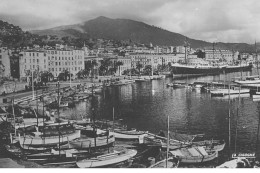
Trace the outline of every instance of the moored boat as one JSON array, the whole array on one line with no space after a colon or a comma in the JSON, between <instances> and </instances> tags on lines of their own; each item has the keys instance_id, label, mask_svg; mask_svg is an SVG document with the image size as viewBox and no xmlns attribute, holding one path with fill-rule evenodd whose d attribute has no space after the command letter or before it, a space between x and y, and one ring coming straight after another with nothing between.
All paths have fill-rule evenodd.
<instances>
[{"instance_id":1,"label":"moored boat","mask_svg":"<svg viewBox=\"0 0 260 173\"><path fill-rule=\"evenodd\" d=\"M90 168L99 167L103 167L119 163L127 160L132 158L133 157L137 154L137 151L135 150L125 150L121 151L115 151L112 153L110 153L102 155L92 158L83 160L76 162L76 165L80 168Z\"/></svg>"},{"instance_id":2,"label":"moored boat","mask_svg":"<svg viewBox=\"0 0 260 173\"><path fill-rule=\"evenodd\" d=\"M253 86L259 84L260 84L260 80L259 76L246 76L245 79L235 79L234 82L240 84L240 85L249 86Z\"/></svg>"},{"instance_id":3,"label":"moored boat","mask_svg":"<svg viewBox=\"0 0 260 173\"><path fill-rule=\"evenodd\" d=\"M162 160L150 166L149 168L177 168L179 163L179 160L177 158L171 157L170 158Z\"/></svg>"},{"instance_id":4,"label":"moored boat","mask_svg":"<svg viewBox=\"0 0 260 173\"><path fill-rule=\"evenodd\" d=\"M210 91L211 95L214 96L222 96L227 95L231 94L229 95L236 94L243 94L250 93L250 89L241 88L237 87L233 87L230 89L214 89Z\"/></svg>"},{"instance_id":5,"label":"moored boat","mask_svg":"<svg viewBox=\"0 0 260 173\"><path fill-rule=\"evenodd\" d=\"M35 129L30 132L26 132L26 131L19 133L19 142L21 147L25 149L30 149L30 147L35 148L43 148L47 147L60 145L65 144L70 140L72 140L76 139L80 137L80 130L75 130L74 125L67 122L63 122L65 123L55 123L49 124L42 126L36 127L38 126L33 126Z\"/></svg>"},{"instance_id":6,"label":"moored boat","mask_svg":"<svg viewBox=\"0 0 260 173\"><path fill-rule=\"evenodd\" d=\"M130 139L128 140L135 139L140 139L140 138L142 139L147 135L145 131L128 130L127 130L116 129L112 132L110 133L114 135L116 139Z\"/></svg>"},{"instance_id":7,"label":"moored boat","mask_svg":"<svg viewBox=\"0 0 260 173\"><path fill-rule=\"evenodd\" d=\"M173 76L179 75L196 76L205 75L216 74L220 74L222 70L219 66L213 66L207 65L209 66L195 65L182 64L174 63L176 64L172 64L172 70Z\"/></svg>"},{"instance_id":8,"label":"moored boat","mask_svg":"<svg viewBox=\"0 0 260 173\"><path fill-rule=\"evenodd\" d=\"M218 157L218 152L216 151L207 151L202 147L191 147L187 148L181 148L176 150L170 151L170 153L179 159L181 163L200 163L210 161Z\"/></svg>"}]
</instances>

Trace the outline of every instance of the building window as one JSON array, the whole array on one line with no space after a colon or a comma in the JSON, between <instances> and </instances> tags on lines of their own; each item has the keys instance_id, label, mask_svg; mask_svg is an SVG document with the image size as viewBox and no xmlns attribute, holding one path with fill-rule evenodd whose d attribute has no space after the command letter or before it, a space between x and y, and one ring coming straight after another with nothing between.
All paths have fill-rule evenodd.
<instances>
[{"instance_id":1,"label":"building window","mask_svg":"<svg viewBox=\"0 0 260 173\"><path fill-rule=\"evenodd\" d=\"M58 64L58 62L55 62L56 67Z\"/></svg>"},{"instance_id":2,"label":"building window","mask_svg":"<svg viewBox=\"0 0 260 173\"><path fill-rule=\"evenodd\" d=\"M61 62L59 62L59 65L61 65Z\"/></svg>"},{"instance_id":3,"label":"building window","mask_svg":"<svg viewBox=\"0 0 260 173\"><path fill-rule=\"evenodd\" d=\"M37 63L39 63L39 59L37 59Z\"/></svg>"},{"instance_id":4,"label":"building window","mask_svg":"<svg viewBox=\"0 0 260 173\"><path fill-rule=\"evenodd\" d=\"M25 64L26 63L26 59L24 59ZM0 55L0 57L1 57L1 56Z\"/></svg>"}]
</instances>

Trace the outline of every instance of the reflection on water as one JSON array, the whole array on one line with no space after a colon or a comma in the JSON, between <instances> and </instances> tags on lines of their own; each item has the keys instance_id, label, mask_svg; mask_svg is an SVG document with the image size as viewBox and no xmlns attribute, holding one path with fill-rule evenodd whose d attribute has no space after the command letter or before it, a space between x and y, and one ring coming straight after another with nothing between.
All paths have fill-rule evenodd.
<instances>
[{"instance_id":1,"label":"reflection on water","mask_svg":"<svg viewBox=\"0 0 260 173\"><path fill-rule=\"evenodd\" d=\"M239 77L242 73L234 73L232 74L194 78L177 79L169 78L161 80L156 80L136 83L119 87L107 88L102 95L97 96L92 111L91 101L80 102L74 109L64 109L63 115L74 119L87 118L93 118L93 111L98 119L104 118L112 120L112 108L115 107L115 119L121 119L131 128L136 128L140 130L147 130L156 134L161 130L166 130L167 126L167 115L170 115L170 130L181 133L198 134L204 133L207 137L219 139L224 139L228 144L228 113L230 108L231 116L231 147L234 152L236 128L236 117L237 119L237 151L244 152L255 151L257 135L258 120L259 110L258 106L259 102L253 102L252 98L248 95L237 95L231 96L230 105L229 107L228 96L223 98L211 97L209 93L202 92L199 90L192 90L188 88L183 88L175 89L166 87L167 83L175 81L192 83L198 81L210 82L213 81L228 81L235 77ZM242 75L252 75L248 72L243 72Z\"/></svg>"}]
</instances>

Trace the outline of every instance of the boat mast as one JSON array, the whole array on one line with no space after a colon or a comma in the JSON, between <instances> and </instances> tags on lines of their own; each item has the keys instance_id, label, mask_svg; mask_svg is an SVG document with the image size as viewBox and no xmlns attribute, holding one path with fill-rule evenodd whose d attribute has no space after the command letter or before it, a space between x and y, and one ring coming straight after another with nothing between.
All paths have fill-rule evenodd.
<instances>
[{"instance_id":1,"label":"boat mast","mask_svg":"<svg viewBox=\"0 0 260 173\"><path fill-rule=\"evenodd\" d=\"M93 95L94 89L94 85L92 82L92 101L91 99L92 104L92 108L93 122L93 127L94 125L93 130L95 134L94 137L94 149L96 152L96 134L97 136L95 121L95 116L94 101L94 93Z\"/></svg>"},{"instance_id":2,"label":"boat mast","mask_svg":"<svg viewBox=\"0 0 260 173\"><path fill-rule=\"evenodd\" d=\"M241 86L239 86L239 103L237 109L237 113L236 122L236 126L235 139L235 154L237 151L237 130L238 122L239 114L240 100L240 92Z\"/></svg>"},{"instance_id":3,"label":"boat mast","mask_svg":"<svg viewBox=\"0 0 260 173\"><path fill-rule=\"evenodd\" d=\"M258 119L259 117L258 122L257 135L256 146L255 151L257 155L257 149L259 141L259 136L260 122L260 110L258 110L259 112ZM258 107L259 107L259 106L258 105Z\"/></svg>"},{"instance_id":4,"label":"boat mast","mask_svg":"<svg viewBox=\"0 0 260 173\"><path fill-rule=\"evenodd\" d=\"M37 87L36 90L36 104L37 114L36 112L37 120L37 126L39 126L38 113L38 100L37 96L38 98L37 93L38 95L37 91Z\"/></svg>"},{"instance_id":5,"label":"boat mast","mask_svg":"<svg viewBox=\"0 0 260 173\"><path fill-rule=\"evenodd\" d=\"M187 47L188 43L187 42L187 37L185 37L185 42L184 40L185 45L184 43L185 51L185 64L187 64Z\"/></svg>"},{"instance_id":6,"label":"boat mast","mask_svg":"<svg viewBox=\"0 0 260 173\"><path fill-rule=\"evenodd\" d=\"M169 129L169 116L168 114L167 121L167 145L166 158L166 169L168 166L168 160L169 146L169 132L170 134Z\"/></svg>"},{"instance_id":7,"label":"boat mast","mask_svg":"<svg viewBox=\"0 0 260 173\"><path fill-rule=\"evenodd\" d=\"M230 160L231 151L230 153L231 146L230 148L231 144L231 129L230 116L230 105L231 107L230 102L230 84L229 82L229 87L228 91L229 97L229 109L228 116L229 130L229 158Z\"/></svg>"},{"instance_id":8,"label":"boat mast","mask_svg":"<svg viewBox=\"0 0 260 173\"><path fill-rule=\"evenodd\" d=\"M13 92L12 106L12 111L14 118L14 125L15 137L16 135L16 126L15 122L16 118L14 110L14 95L16 88L16 83L15 81L15 86ZM11 138L11 140L12 140L12 139Z\"/></svg>"},{"instance_id":9,"label":"boat mast","mask_svg":"<svg viewBox=\"0 0 260 173\"><path fill-rule=\"evenodd\" d=\"M43 106L42 108L43 110L43 114L42 112L43 118L43 127L44 125L45 121L44 116L44 105L45 107L44 102L43 89L42 90L42 98L43 104L42 102ZM43 128L43 133L45 137L45 129ZM44 139L45 139L45 138L44 137Z\"/></svg>"},{"instance_id":10,"label":"boat mast","mask_svg":"<svg viewBox=\"0 0 260 173\"><path fill-rule=\"evenodd\" d=\"M61 136L60 131L60 112L59 114L60 101L59 103L60 95L59 96L60 92L59 89L60 85L58 80L58 96L57 100L58 104L57 110L58 116L58 126L59 140L59 156L61 156L60 153L60 134Z\"/></svg>"},{"instance_id":11,"label":"boat mast","mask_svg":"<svg viewBox=\"0 0 260 173\"><path fill-rule=\"evenodd\" d=\"M34 71L32 69L32 99L34 100L35 97L34 92L34 78L33 80Z\"/></svg>"},{"instance_id":12,"label":"boat mast","mask_svg":"<svg viewBox=\"0 0 260 173\"><path fill-rule=\"evenodd\" d=\"M256 57L257 69L258 77L259 75L259 71L258 64L258 60L257 49L256 40L255 43L255 47Z\"/></svg>"}]
</instances>

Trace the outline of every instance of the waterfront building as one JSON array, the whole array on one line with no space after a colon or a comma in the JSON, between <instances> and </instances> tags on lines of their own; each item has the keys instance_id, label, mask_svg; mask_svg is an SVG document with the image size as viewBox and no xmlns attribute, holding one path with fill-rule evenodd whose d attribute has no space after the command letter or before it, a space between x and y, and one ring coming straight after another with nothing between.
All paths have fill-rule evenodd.
<instances>
[{"instance_id":1,"label":"waterfront building","mask_svg":"<svg viewBox=\"0 0 260 173\"><path fill-rule=\"evenodd\" d=\"M11 50L10 50L5 47L0 47L0 76L3 77L8 77L8 79L11 75L10 59Z\"/></svg>"},{"instance_id":2,"label":"waterfront building","mask_svg":"<svg viewBox=\"0 0 260 173\"><path fill-rule=\"evenodd\" d=\"M48 69L48 61L46 52L43 50L37 49L39 50L27 50L20 53L19 59L20 79L23 80L24 80L29 76L32 71L36 71L38 72L43 71L47 71Z\"/></svg>"},{"instance_id":3,"label":"waterfront building","mask_svg":"<svg viewBox=\"0 0 260 173\"><path fill-rule=\"evenodd\" d=\"M120 61L124 64L120 66L119 65L115 75L119 75L119 76L123 74L124 71L129 69L129 71L132 67L131 58L129 56L123 57L124 56L121 56L117 57L116 61Z\"/></svg>"},{"instance_id":4,"label":"waterfront building","mask_svg":"<svg viewBox=\"0 0 260 173\"><path fill-rule=\"evenodd\" d=\"M138 63L142 64L143 68L144 67L147 65L151 65L155 70L158 66L159 65L167 65L169 63L173 63L178 62L181 56L178 54L133 54L128 56L131 58L131 66L132 68L136 68L136 66ZM184 57L186 55L183 55L183 59Z\"/></svg>"},{"instance_id":5,"label":"waterfront building","mask_svg":"<svg viewBox=\"0 0 260 173\"><path fill-rule=\"evenodd\" d=\"M233 56L233 52L228 50L222 50L220 49L216 50L210 49L206 49L204 50L205 54L205 60L206 60L213 63L215 62L224 61L228 62L233 61L234 57Z\"/></svg>"},{"instance_id":6,"label":"waterfront building","mask_svg":"<svg viewBox=\"0 0 260 173\"><path fill-rule=\"evenodd\" d=\"M85 69L84 68L84 50L76 49L62 49L64 50L50 49L52 50L47 50L46 53L48 64L48 71L52 73L55 78L57 78L59 74L65 71L66 70L70 72L73 75L72 78L75 78L77 73L81 70Z\"/></svg>"}]
</instances>

